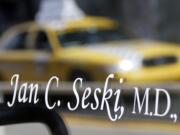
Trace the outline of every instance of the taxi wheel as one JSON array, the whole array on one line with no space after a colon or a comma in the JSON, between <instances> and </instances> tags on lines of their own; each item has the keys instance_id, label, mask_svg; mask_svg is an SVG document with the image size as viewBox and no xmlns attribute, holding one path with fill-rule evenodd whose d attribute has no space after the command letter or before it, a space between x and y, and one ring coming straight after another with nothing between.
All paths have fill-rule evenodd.
<instances>
[{"instance_id":1,"label":"taxi wheel","mask_svg":"<svg viewBox=\"0 0 180 135\"><path fill-rule=\"evenodd\" d=\"M91 76L87 73L83 71L79 70L76 70L72 71L70 75L70 79L68 80L73 81L78 78L83 78L83 81L92 81L92 80Z\"/></svg>"}]
</instances>

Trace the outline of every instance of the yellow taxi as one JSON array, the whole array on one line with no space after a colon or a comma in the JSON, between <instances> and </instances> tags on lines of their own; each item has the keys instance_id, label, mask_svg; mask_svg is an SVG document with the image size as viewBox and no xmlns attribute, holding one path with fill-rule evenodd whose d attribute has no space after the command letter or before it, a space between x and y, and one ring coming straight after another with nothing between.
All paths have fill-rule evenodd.
<instances>
[{"instance_id":1,"label":"yellow taxi","mask_svg":"<svg viewBox=\"0 0 180 135\"><path fill-rule=\"evenodd\" d=\"M115 73L116 79L123 78L129 82L140 81L167 81L180 80L180 50L178 46L171 44L148 41L137 40L133 40L127 36L124 31L120 30L117 22L103 17L82 17L84 18L55 22L46 22L42 23L32 22L21 24L11 28L4 33L0 42L0 76L1 80L9 80L13 74L20 74L22 80L36 80L43 81L48 80L51 76L55 75L59 77L64 81L73 81L76 77L81 77L88 81L104 81L110 73Z\"/></svg>"}]
</instances>

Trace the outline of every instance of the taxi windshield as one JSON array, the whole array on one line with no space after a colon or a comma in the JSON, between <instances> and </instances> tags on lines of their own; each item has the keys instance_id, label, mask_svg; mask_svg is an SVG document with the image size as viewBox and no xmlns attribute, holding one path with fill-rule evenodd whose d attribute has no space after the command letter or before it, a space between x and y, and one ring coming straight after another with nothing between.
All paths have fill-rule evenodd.
<instances>
[{"instance_id":1,"label":"taxi windshield","mask_svg":"<svg viewBox=\"0 0 180 135\"><path fill-rule=\"evenodd\" d=\"M58 39L62 46L65 47L77 46L78 45L92 44L92 45L96 43L105 42L115 41L120 40L124 40L129 39L128 35L124 32L119 30L120 29L105 29L101 30L95 29L91 29L89 30L77 31L65 33L64 34L60 34L58 35Z\"/></svg>"}]
</instances>

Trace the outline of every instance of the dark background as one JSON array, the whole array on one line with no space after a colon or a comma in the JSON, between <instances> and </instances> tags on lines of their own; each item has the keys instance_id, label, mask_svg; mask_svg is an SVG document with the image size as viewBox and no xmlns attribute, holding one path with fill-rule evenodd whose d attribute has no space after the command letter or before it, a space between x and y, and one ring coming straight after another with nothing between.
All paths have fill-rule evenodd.
<instances>
[{"instance_id":1,"label":"dark background","mask_svg":"<svg viewBox=\"0 0 180 135\"><path fill-rule=\"evenodd\" d=\"M175 42L180 42L180 0L76 0L78 4L86 13L90 15L107 16L116 19L130 31L134 33L137 37L152 39L158 39ZM41 2L41 0L0 0L0 31L2 32L10 26L24 21L33 20Z\"/></svg>"}]
</instances>

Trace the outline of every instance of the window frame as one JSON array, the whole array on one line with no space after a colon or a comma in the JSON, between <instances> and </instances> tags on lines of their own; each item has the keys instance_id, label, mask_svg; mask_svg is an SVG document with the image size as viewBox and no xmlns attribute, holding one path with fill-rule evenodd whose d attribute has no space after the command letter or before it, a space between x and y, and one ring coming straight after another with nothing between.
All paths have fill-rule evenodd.
<instances>
[{"instance_id":1,"label":"window frame","mask_svg":"<svg viewBox=\"0 0 180 135\"><path fill-rule=\"evenodd\" d=\"M29 42L28 41L28 45L30 49L30 50L39 51L48 52L52 52L52 47L48 37L47 31L41 28L36 27L32 27L29 32L28 40ZM47 39L49 43L49 45L51 48L51 49L47 51L48 50L44 50L42 49L43 50L37 49L35 49L35 47L36 43L35 43L38 36L38 32L44 32L46 35Z\"/></svg>"}]
</instances>

